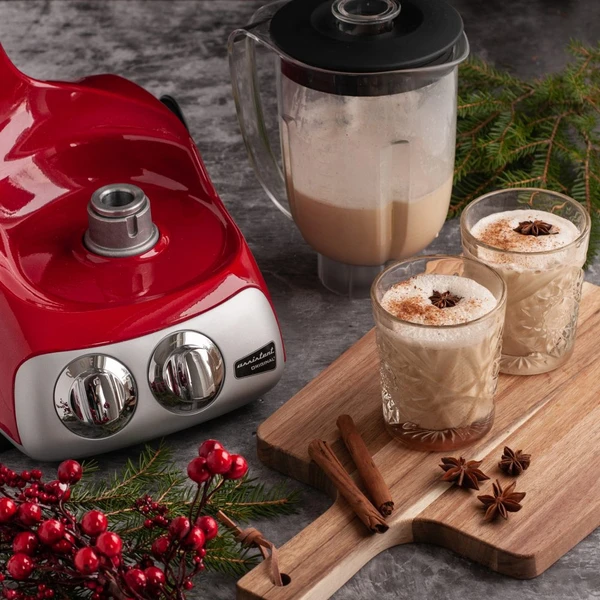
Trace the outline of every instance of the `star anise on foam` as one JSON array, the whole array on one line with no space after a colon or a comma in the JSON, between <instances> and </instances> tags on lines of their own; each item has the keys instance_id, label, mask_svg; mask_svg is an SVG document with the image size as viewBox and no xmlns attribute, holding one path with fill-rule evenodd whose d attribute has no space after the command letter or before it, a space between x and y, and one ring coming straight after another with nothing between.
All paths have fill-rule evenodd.
<instances>
[{"instance_id":1,"label":"star anise on foam","mask_svg":"<svg viewBox=\"0 0 600 600\"><path fill-rule=\"evenodd\" d=\"M499 515L507 520L509 512L518 512L522 507L520 503L527 494L523 492L513 492L517 482L512 482L504 491L500 483L497 479L493 486L494 495L481 495L476 497L481 501L486 509L485 516L485 521L492 521Z\"/></svg>"},{"instance_id":2,"label":"star anise on foam","mask_svg":"<svg viewBox=\"0 0 600 600\"><path fill-rule=\"evenodd\" d=\"M446 473L441 477L443 481L451 482L460 487L479 490L479 486L478 482L491 479L479 469L482 461L467 461L462 457L457 458L451 457L444 457L440 466Z\"/></svg>"},{"instance_id":3,"label":"star anise on foam","mask_svg":"<svg viewBox=\"0 0 600 600\"><path fill-rule=\"evenodd\" d=\"M525 235L531 235L535 236L546 235L553 235L559 233L552 225L541 220L537 220L531 221L531 220L520 222L518 226L513 230L516 232Z\"/></svg>"},{"instance_id":4,"label":"star anise on foam","mask_svg":"<svg viewBox=\"0 0 600 600\"><path fill-rule=\"evenodd\" d=\"M455 307L462 298L458 296L452 294L448 291L444 292L441 292L434 290L433 295L428 298L434 306L441 309L449 307Z\"/></svg>"},{"instance_id":5,"label":"star anise on foam","mask_svg":"<svg viewBox=\"0 0 600 600\"><path fill-rule=\"evenodd\" d=\"M501 460L498 464L499 467L509 475L519 475L530 466L531 455L525 454L520 450L514 451L508 447L504 447L504 451L502 455Z\"/></svg>"}]
</instances>

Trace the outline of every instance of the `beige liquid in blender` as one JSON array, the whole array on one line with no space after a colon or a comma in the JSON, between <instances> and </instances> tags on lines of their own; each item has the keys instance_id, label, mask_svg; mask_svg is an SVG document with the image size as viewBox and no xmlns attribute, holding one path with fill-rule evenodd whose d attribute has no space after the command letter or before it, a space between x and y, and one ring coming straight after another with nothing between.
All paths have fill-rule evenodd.
<instances>
[{"instance_id":1,"label":"beige liquid in blender","mask_svg":"<svg viewBox=\"0 0 600 600\"><path fill-rule=\"evenodd\" d=\"M502 324L502 314L474 323L469 323L493 310L497 303L491 292L473 280L463 277L436 275L420 275L394 286L383 297L381 305L389 313L409 323L395 322L392 327L377 327L377 340L381 362L383 411L387 427L391 434L405 444L424 450L442 451L449 448L457 448L483 436L491 427L494 414L494 398L497 382ZM462 298L455 307L439 309L430 303L429 296L436 290L450 291ZM410 322L426 326L422 327L411 326ZM439 327L445 325L461 325L458 327Z\"/></svg>"},{"instance_id":2,"label":"beige liquid in blender","mask_svg":"<svg viewBox=\"0 0 600 600\"><path fill-rule=\"evenodd\" d=\"M583 275L582 267L585 260L585 249L570 249L548 254L529 254L560 249L579 237L579 230L573 223L555 214L538 210L515 210L493 214L482 219L472 227L472 235L481 241L500 250L509 250L520 254L489 251L484 248L479 249L477 258L486 262L501 274L507 285L507 305L502 354L502 372L516 374L533 374L546 372L555 369L568 359L573 349ZM520 222L537 220L551 224L556 234L540 236L524 235L514 231Z\"/></svg>"},{"instance_id":3,"label":"beige liquid in blender","mask_svg":"<svg viewBox=\"0 0 600 600\"><path fill-rule=\"evenodd\" d=\"M447 214L453 179L449 178L443 185L425 196L410 201L400 198L379 208L348 208L310 197L295 189L288 180L288 194L294 219L307 243L324 256L344 263L356 265L380 265L391 259L401 259L413 256L432 242L443 225Z\"/></svg>"}]
</instances>

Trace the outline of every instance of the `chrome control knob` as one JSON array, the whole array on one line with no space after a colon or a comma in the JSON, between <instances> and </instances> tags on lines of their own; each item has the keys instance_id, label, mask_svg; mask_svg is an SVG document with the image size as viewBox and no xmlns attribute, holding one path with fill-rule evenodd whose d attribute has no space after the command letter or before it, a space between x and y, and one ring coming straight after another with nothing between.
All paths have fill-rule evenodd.
<instances>
[{"instance_id":1,"label":"chrome control knob","mask_svg":"<svg viewBox=\"0 0 600 600\"><path fill-rule=\"evenodd\" d=\"M160 404L171 412L193 414L203 409L214 401L222 388L225 372L223 358L219 350L212 340L197 332L191 331L180 331L165 337L156 347L150 361L149 370L149 384L155 398Z\"/></svg>"},{"instance_id":2,"label":"chrome control knob","mask_svg":"<svg viewBox=\"0 0 600 600\"><path fill-rule=\"evenodd\" d=\"M138 395L134 378L128 369L120 362L109 356L98 354L85 356L74 360L62 371L55 385L54 398L56 411L63 424L74 433L82 437L96 439L108 437L123 429L133 415L137 404Z\"/></svg>"}]
</instances>

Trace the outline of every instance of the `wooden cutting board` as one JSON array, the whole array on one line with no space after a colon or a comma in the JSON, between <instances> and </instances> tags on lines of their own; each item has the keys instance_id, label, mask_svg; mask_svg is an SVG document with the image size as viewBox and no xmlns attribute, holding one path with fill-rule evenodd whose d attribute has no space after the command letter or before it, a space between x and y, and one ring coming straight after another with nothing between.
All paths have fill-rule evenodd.
<instances>
[{"instance_id":1,"label":"wooden cutting board","mask_svg":"<svg viewBox=\"0 0 600 600\"><path fill-rule=\"evenodd\" d=\"M538 576L600 524L600 363L598 356L600 333L600 288L586 283L583 292L575 354L565 366L551 373L526 377L501 375L496 400L496 419L492 431L483 439L458 453L470 459L483 459L482 469L493 479L506 483L513 480L496 468L504 445L533 454L531 467L517 479L517 491L527 492L522 511L510 515L509 520L484 523L482 506L474 493L440 482L440 454L410 451L390 438L383 427L375 336L372 330L262 424L258 431L258 453L263 463L290 476L336 495L320 470L308 457L308 444L314 437L328 441L349 471L356 470L335 428L338 415L351 414L392 492L397 509L388 520L391 529L386 534L370 534L340 497L324 514L279 549L281 569L290 579L285 588L272 585L265 562L238 581L238 599L327 599L373 557L391 546L412 542L426 542L444 546L504 574L523 579ZM481 482L481 493L491 493L491 482Z\"/></svg>"}]
</instances>

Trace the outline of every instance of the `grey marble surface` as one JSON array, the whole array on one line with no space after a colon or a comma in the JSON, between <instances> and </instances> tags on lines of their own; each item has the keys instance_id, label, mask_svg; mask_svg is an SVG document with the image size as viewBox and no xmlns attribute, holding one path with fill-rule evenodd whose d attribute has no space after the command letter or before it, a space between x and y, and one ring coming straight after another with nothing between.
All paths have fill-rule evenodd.
<instances>
[{"instance_id":1,"label":"grey marble surface","mask_svg":"<svg viewBox=\"0 0 600 600\"><path fill-rule=\"evenodd\" d=\"M197 443L208 437L218 437L228 446L249 457L253 474L268 482L284 479L261 465L255 457L255 432L258 425L372 327L369 301L350 301L330 294L320 287L316 274L316 259L292 224L271 207L249 167L237 125L229 83L225 47L228 32L245 22L261 3L254 0L146 0L82 1L0 0L0 41L19 68L37 78L68 79L99 72L114 72L134 80L155 94L170 93L179 99L215 186L245 235L267 280L280 318L288 354L287 370L280 384L264 398L228 416L169 437L183 468L194 454ZM442 598L452 600L553 598L567 600L600 598L600 534L597 530L540 577L529 582L507 579L441 548L411 545L388 550L367 565L334 596L337 600ZM600 4L595 0L454 0L462 13L474 52L523 76L534 76L560 68L567 61L563 49L571 36L596 43L600 35ZM267 536L281 545L324 511L330 502L321 494L290 481L291 487L304 489L300 513L288 519L258 524ZM234 598L234 582L217 576L206 577L191 597L210 600ZM429 250L450 253L459 251L458 223L450 221ZM101 465L107 472L118 467L139 448L100 457ZM19 468L31 466L30 461L12 449L1 454L0 460ZM600 284L600 261L594 262L586 277Z\"/></svg>"}]
</instances>

